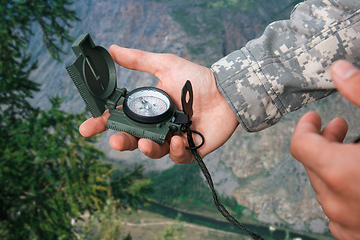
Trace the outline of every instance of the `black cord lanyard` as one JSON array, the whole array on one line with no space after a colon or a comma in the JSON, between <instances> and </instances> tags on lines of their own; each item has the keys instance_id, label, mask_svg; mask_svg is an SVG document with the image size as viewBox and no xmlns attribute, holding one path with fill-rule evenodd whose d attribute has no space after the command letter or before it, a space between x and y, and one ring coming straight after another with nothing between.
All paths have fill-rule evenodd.
<instances>
[{"instance_id":1,"label":"black cord lanyard","mask_svg":"<svg viewBox=\"0 0 360 240\"><path fill-rule=\"evenodd\" d=\"M198 149L204 144L204 137L200 132L196 131L190 129L191 122L189 122L185 127L184 132L186 132L189 146L189 147L186 148L191 151L201 170L208 183L209 186L212 192L214 202L217 208L222 215L231 223L238 228L244 232L248 234L255 240L264 240L262 237L248 230L237 221L227 210L219 200L216 192L214 186L211 176L205 164L202 159L197 150ZM196 146L192 137L192 133L198 134L202 139L202 143L198 146Z\"/></svg>"},{"instance_id":2,"label":"black cord lanyard","mask_svg":"<svg viewBox=\"0 0 360 240\"><path fill-rule=\"evenodd\" d=\"M190 80L188 80L185 84L182 90L181 101L184 114L179 114L174 121L178 123L183 125L181 130L187 134L187 136L189 147L185 148L191 151L209 185L212 192L214 202L217 208L222 215L231 223L244 232L248 234L255 240L264 240L262 237L248 230L237 221L227 210L219 200L215 190L213 182L210 174L205 164L202 159L197 150L202 147L205 141L204 136L199 132L191 129L190 127L192 123L190 120L193 114L192 106L193 102L193 92ZM193 132L202 138L202 142L200 145L196 146L192 137Z\"/></svg>"}]
</instances>

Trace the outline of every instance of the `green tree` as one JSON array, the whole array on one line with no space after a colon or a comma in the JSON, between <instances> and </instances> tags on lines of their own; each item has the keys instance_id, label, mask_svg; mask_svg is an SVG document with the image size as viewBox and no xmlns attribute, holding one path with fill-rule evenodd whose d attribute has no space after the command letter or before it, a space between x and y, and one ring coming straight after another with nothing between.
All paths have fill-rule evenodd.
<instances>
[{"instance_id":1,"label":"green tree","mask_svg":"<svg viewBox=\"0 0 360 240\"><path fill-rule=\"evenodd\" d=\"M122 217L132 212L132 210L136 210L139 205L147 201L147 195L153 191L150 180L144 178L143 174L144 168L141 166L135 166L133 170L127 169L123 170L125 171L115 170L110 174L111 197L108 198L104 207L99 211L91 215L88 220L83 226L80 239L103 240L117 240L119 239L122 222ZM130 233L122 240L132 240Z\"/></svg>"},{"instance_id":2,"label":"green tree","mask_svg":"<svg viewBox=\"0 0 360 240\"><path fill-rule=\"evenodd\" d=\"M48 110L41 110L32 106L27 99L33 97L33 93L40 90L38 84L29 79L29 75L37 66L26 47L28 38L31 34L31 26L35 21L39 24L43 32L43 40L51 55L56 59L60 60L61 48L57 44L72 40L66 29L72 21L78 20L75 12L69 9L72 2L64 0L49 0L29 1L1 0L0 11L2 16L0 22L0 158L0 239L74 239L75 235L71 221L79 219L85 211L93 212L103 206L110 191L107 178L111 170L110 166L103 164L99 161L105 155L92 145L90 140L80 137L77 128L85 114L72 115L59 110L61 100L56 97L50 100L52 107Z\"/></svg>"},{"instance_id":3,"label":"green tree","mask_svg":"<svg viewBox=\"0 0 360 240\"><path fill-rule=\"evenodd\" d=\"M111 177L111 186L112 196L116 199L120 200L119 204L121 209L128 208L137 209L139 204L144 204L148 199L148 195L154 192L150 179L145 179L143 174L144 170L143 166L136 165L133 170L125 169L124 171L116 170L112 172Z\"/></svg>"},{"instance_id":4,"label":"green tree","mask_svg":"<svg viewBox=\"0 0 360 240\"><path fill-rule=\"evenodd\" d=\"M85 223L82 230L80 239L88 240L110 240L114 239L118 240L121 233L120 230L122 224L119 210L117 206L119 201L111 198L108 198L104 207L101 211L95 213L89 217L88 222Z\"/></svg>"},{"instance_id":5,"label":"green tree","mask_svg":"<svg viewBox=\"0 0 360 240\"><path fill-rule=\"evenodd\" d=\"M108 195L109 190L107 178L112 168L99 162L104 154L91 145L88 140L80 137L76 128L83 116L67 114L59 110L59 99L55 98L51 101L53 105L49 111L35 111L20 123L9 125L7 131L8 137L0 163L0 186L1 190L0 201L1 210L0 235L4 233L3 239L67 239L73 236L73 227L70 223L72 219L78 220L85 211L91 212L101 209Z\"/></svg>"}]
</instances>

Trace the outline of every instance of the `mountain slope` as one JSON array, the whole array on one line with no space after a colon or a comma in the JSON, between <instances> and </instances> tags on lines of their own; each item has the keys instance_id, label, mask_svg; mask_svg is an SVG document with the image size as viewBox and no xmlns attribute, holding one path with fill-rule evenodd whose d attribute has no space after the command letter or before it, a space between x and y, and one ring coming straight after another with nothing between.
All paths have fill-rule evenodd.
<instances>
[{"instance_id":1,"label":"mountain slope","mask_svg":"<svg viewBox=\"0 0 360 240\"><path fill-rule=\"evenodd\" d=\"M75 3L74 7L82 21L76 22L70 32L75 37L85 33L90 33L96 44L107 48L113 44L155 52L163 52L172 53L198 63L208 66L225 55L243 46L248 41L260 35L267 24L277 19L286 19L289 15L293 5L301 1L284 0L210 1L196 1L186 0L182 1L166 0L151 1L143 0L125 0L91 1L80 0ZM327 231L326 227L327 221L316 201L315 196L302 166L291 158L289 148L291 136L298 120L303 113L309 110L319 111L325 122L338 115L346 117L352 130L349 139L360 133L360 128L356 125L359 118L359 111L339 95L335 95L286 116L276 126L258 133L250 134L239 128L224 146L208 156L205 160L217 186L218 192L235 196L239 203L258 213L258 219L268 223L287 226L299 230L318 232ZM30 76L41 85L42 91L37 94L33 100L34 105L44 108L50 107L48 98L57 95L64 98L63 109L70 112L84 111L85 105L64 68L75 60L70 44L64 45L63 50L71 54L62 57L63 63L53 61L41 43L42 34L38 31L38 27L33 25L34 35L29 40L28 49L39 62L39 68ZM112 131L107 131L97 145L108 153L107 157L122 166L141 163L150 171L166 169L174 165L168 157L158 160L152 160L145 157L138 151L120 153L111 149L107 142ZM142 86L152 86L156 84L156 78L148 74L128 70L117 67L118 87L125 87L131 89Z\"/></svg>"}]
</instances>

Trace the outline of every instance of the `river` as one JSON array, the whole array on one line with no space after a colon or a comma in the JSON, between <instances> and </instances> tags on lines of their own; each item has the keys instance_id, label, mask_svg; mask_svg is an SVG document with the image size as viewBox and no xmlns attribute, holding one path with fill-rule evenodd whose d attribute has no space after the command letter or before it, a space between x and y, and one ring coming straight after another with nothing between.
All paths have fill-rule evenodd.
<instances>
[{"instance_id":1,"label":"river","mask_svg":"<svg viewBox=\"0 0 360 240\"><path fill-rule=\"evenodd\" d=\"M156 202L151 202L146 209L147 210L154 213L160 214L167 217L175 219L177 216L181 215L180 220L186 222L192 223L204 226L215 229L242 234L245 234L229 222L216 219L197 214L192 213L177 209L170 206L166 205ZM287 234L286 231L278 230L270 231L269 227L265 226L261 226L252 224L242 223L242 225L251 231L256 233L261 236L265 239L273 239L280 240L285 239ZM289 231L288 235L290 239L313 240L317 239L300 234Z\"/></svg>"}]
</instances>

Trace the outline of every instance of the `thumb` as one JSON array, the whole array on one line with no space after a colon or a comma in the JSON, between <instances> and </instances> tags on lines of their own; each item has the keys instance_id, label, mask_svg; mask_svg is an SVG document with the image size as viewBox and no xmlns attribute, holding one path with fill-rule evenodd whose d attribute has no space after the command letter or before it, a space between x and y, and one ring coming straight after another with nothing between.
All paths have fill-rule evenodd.
<instances>
[{"instance_id":1,"label":"thumb","mask_svg":"<svg viewBox=\"0 0 360 240\"><path fill-rule=\"evenodd\" d=\"M337 60L331 67L331 72L332 80L340 93L347 99L352 103L358 107L360 107L360 70L355 67L351 63L344 60Z\"/></svg>"}]
</instances>

